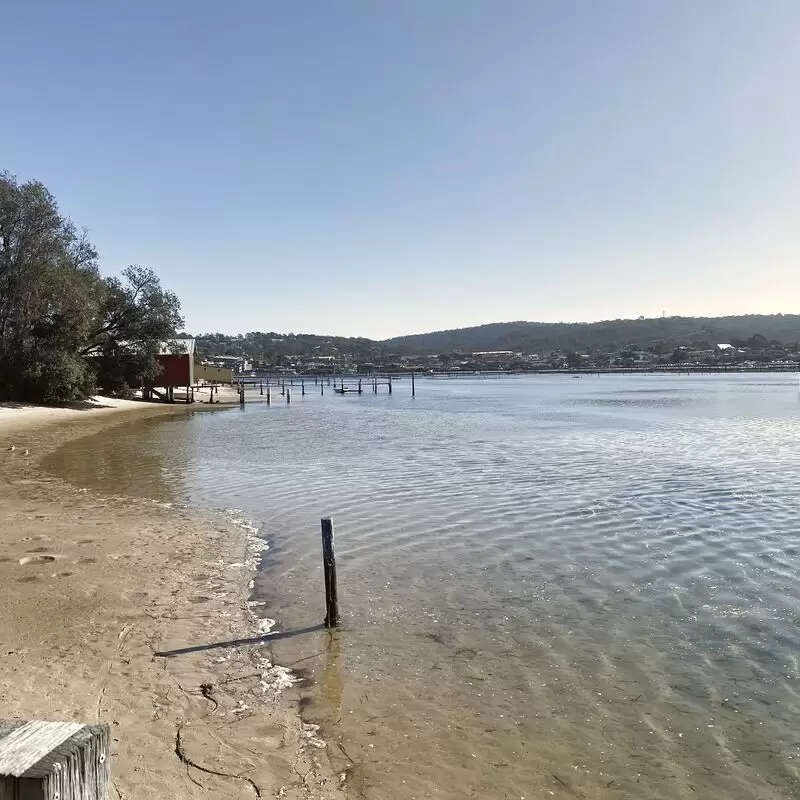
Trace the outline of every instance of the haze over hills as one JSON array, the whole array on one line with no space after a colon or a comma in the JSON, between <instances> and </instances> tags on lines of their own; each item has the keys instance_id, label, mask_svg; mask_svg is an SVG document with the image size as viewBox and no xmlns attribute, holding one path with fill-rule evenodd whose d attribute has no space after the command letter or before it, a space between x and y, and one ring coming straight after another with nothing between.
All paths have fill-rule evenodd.
<instances>
[{"instance_id":1,"label":"haze over hills","mask_svg":"<svg viewBox=\"0 0 800 800\"><path fill-rule=\"evenodd\" d=\"M206 334L197 336L200 352L206 355L234 355L267 360L290 355L307 356L346 353L365 359L393 354L415 355L506 350L525 353L548 353L552 351L612 351L634 346L644 349L657 345L673 347L725 343L757 336L787 344L800 342L800 315L792 314L715 317L671 317L610 320L590 323L507 322L397 337L381 341L364 338L339 337L314 334L285 334L274 332L253 332L242 335Z\"/></svg>"}]
</instances>

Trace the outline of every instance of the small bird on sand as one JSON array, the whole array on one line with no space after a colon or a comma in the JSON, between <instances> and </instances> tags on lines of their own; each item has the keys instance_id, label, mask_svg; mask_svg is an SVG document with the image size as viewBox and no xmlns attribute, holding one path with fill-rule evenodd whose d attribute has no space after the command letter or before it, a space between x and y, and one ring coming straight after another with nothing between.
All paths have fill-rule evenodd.
<instances>
[{"instance_id":1,"label":"small bird on sand","mask_svg":"<svg viewBox=\"0 0 800 800\"><path fill-rule=\"evenodd\" d=\"M16 448L15 445L12 444L8 449L8 451L12 452L15 451Z\"/></svg>"},{"instance_id":2,"label":"small bird on sand","mask_svg":"<svg viewBox=\"0 0 800 800\"><path fill-rule=\"evenodd\" d=\"M29 455L29 451L30 450L26 449L23 452L24 457Z\"/></svg>"}]
</instances>

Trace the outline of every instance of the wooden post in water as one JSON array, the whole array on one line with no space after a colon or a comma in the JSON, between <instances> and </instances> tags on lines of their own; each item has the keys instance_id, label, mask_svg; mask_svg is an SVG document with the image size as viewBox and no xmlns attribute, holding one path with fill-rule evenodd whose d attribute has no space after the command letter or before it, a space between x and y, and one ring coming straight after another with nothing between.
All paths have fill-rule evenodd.
<instances>
[{"instance_id":1,"label":"wooden post in water","mask_svg":"<svg viewBox=\"0 0 800 800\"><path fill-rule=\"evenodd\" d=\"M412 397L415 397L415 374L412 370L411 376L412 392Z\"/></svg>"},{"instance_id":2,"label":"wooden post in water","mask_svg":"<svg viewBox=\"0 0 800 800\"><path fill-rule=\"evenodd\" d=\"M361 378L359 378L358 383L358 393L361 394L362 392L362 382Z\"/></svg>"},{"instance_id":3,"label":"wooden post in water","mask_svg":"<svg viewBox=\"0 0 800 800\"><path fill-rule=\"evenodd\" d=\"M378 382L377 375L373 375L373 390L376 395L378 391Z\"/></svg>"},{"instance_id":4,"label":"wooden post in water","mask_svg":"<svg viewBox=\"0 0 800 800\"><path fill-rule=\"evenodd\" d=\"M321 395L324 396L324 381L321 381L320 383Z\"/></svg>"},{"instance_id":5,"label":"wooden post in water","mask_svg":"<svg viewBox=\"0 0 800 800\"><path fill-rule=\"evenodd\" d=\"M325 626L329 628L337 626L339 622L338 599L334 542L334 530L331 518L322 518L321 523L323 560L326 609Z\"/></svg>"},{"instance_id":6,"label":"wooden post in water","mask_svg":"<svg viewBox=\"0 0 800 800\"><path fill-rule=\"evenodd\" d=\"M271 391L269 387L267 388L266 401L267 405L271 405Z\"/></svg>"},{"instance_id":7,"label":"wooden post in water","mask_svg":"<svg viewBox=\"0 0 800 800\"><path fill-rule=\"evenodd\" d=\"M302 380L301 383L301 396L305 396L305 391L304 380Z\"/></svg>"},{"instance_id":8,"label":"wooden post in water","mask_svg":"<svg viewBox=\"0 0 800 800\"><path fill-rule=\"evenodd\" d=\"M281 383L281 395L284 396L285 396L285 383L283 380Z\"/></svg>"},{"instance_id":9,"label":"wooden post in water","mask_svg":"<svg viewBox=\"0 0 800 800\"><path fill-rule=\"evenodd\" d=\"M291 393L289 389L287 389L286 392L286 401L288 405L291 401Z\"/></svg>"},{"instance_id":10,"label":"wooden post in water","mask_svg":"<svg viewBox=\"0 0 800 800\"><path fill-rule=\"evenodd\" d=\"M240 384L239 394L239 398L240 406L244 407L245 403L245 393L244 389Z\"/></svg>"},{"instance_id":11,"label":"wooden post in water","mask_svg":"<svg viewBox=\"0 0 800 800\"><path fill-rule=\"evenodd\" d=\"M390 373L388 376L388 392L391 396L392 392L392 377Z\"/></svg>"},{"instance_id":12,"label":"wooden post in water","mask_svg":"<svg viewBox=\"0 0 800 800\"><path fill-rule=\"evenodd\" d=\"M262 395L263 397L264 391L263 379L260 384L260 395Z\"/></svg>"}]
</instances>

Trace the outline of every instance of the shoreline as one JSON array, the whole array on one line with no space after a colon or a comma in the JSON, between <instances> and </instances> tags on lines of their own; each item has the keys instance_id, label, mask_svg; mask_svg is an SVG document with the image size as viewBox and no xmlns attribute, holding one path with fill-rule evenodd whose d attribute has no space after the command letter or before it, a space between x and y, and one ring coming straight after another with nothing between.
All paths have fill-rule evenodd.
<instances>
[{"instance_id":1,"label":"shoreline","mask_svg":"<svg viewBox=\"0 0 800 800\"><path fill-rule=\"evenodd\" d=\"M340 777L334 773L316 727L302 722L299 712L300 696L289 671L272 663L270 641L242 646L228 644L262 636L268 623L255 615L248 585L264 552L257 534L229 515L197 512L135 498L106 496L94 490L80 489L39 469L38 460L69 441L136 420L213 408L207 405L154 405L131 402L112 408L81 410L0 407L0 512L3 555L0 559L0 595L2 599L0 688L8 717L110 723L113 746L111 795L123 800L148 795L190 799L207 790L214 798L285 797L345 798Z\"/></svg>"}]
</instances>

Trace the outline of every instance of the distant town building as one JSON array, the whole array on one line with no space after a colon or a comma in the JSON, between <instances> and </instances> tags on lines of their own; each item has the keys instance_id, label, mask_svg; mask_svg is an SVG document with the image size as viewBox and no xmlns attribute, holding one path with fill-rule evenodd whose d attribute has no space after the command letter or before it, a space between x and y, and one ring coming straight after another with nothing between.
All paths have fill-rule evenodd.
<instances>
[{"instance_id":1,"label":"distant town building","mask_svg":"<svg viewBox=\"0 0 800 800\"><path fill-rule=\"evenodd\" d=\"M518 354L513 351L504 350L502 351L482 351L471 353L473 359L489 361L503 361L517 356Z\"/></svg>"}]
</instances>

